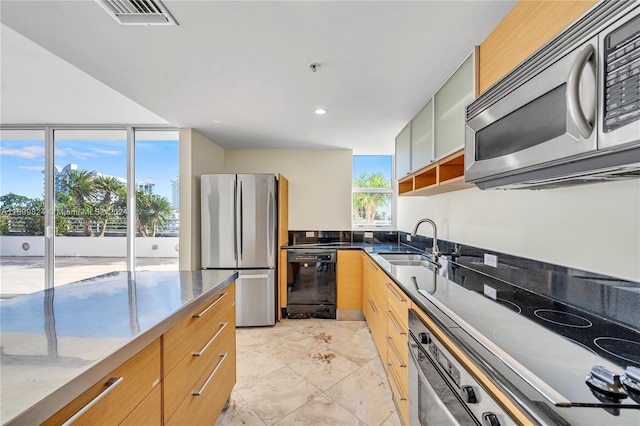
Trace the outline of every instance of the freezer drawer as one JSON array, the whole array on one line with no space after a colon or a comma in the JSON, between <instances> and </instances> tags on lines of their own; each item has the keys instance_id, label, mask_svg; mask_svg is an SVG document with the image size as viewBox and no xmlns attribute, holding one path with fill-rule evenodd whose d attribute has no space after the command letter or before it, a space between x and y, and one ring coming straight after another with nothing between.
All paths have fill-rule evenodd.
<instances>
[{"instance_id":1,"label":"freezer drawer","mask_svg":"<svg viewBox=\"0 0 640 426\"><path fill-rule=\"evenodd\" d=\"M274 325L276 321L276 294L275 269L261 269L259 270L240 270L238 278L236 281L236 326L240 327Z\"/></svg>"}]
</instances>

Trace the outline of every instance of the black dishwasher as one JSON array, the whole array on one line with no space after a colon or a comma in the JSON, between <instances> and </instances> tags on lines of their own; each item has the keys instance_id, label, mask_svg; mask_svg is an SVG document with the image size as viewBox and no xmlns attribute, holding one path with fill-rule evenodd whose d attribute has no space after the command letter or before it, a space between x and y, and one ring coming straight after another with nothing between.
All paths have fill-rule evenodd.
<instances>
[{"instance_id":1,"label":"black dishwasher","mask_svg":"<svg viewBox=\"0 0 640 426\"><path fill-rule=\"evenodd\" d=\"M319 250L289 249L287 255L288 259L287 270L287 305L285 315L289 319L316 318L336 319L336 250Z\"/></svg>"}]
</instances>

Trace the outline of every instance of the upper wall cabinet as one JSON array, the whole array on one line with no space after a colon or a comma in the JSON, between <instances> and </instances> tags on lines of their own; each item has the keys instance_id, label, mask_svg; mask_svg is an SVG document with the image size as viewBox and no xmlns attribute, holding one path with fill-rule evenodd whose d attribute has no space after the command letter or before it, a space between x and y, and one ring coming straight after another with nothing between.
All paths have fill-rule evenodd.
<instances>
[{"instance_id":1,"label":"upper wall cabinet","mask_svg":"<svg viewBox=\"0 0 640 426\"><path fill-rule=\"evenodd\" d=\"M464 62L436 93L434 97L435 109L435 158L441 158L454 152L464 147L465 139L465 106L474 99L474 56L472 53Z\"/></svg>"},{"instance_id":2,"label":"upper wall cabinet","mask_svg":"<svg viewBox=\"0 0 640 426\"><path fill-rule=\"evenodd\" d=\"M397 135L395 143L395 151L396 173L396 179L401 179L410 174L411 172L411 122L405 126L405 128Z\"/></svg>"},{"instance_id":3,"label":"upper wall cabinet","mask_svg":"<svg viewBox=\"0 0 640 426\"><path fill-rule=\"evenodd\" d=\"M477 55L475 49L437 91L423 108L396 138L396 176L399 181L399 195L427 195L465 188L473 185L464 185L463 153L459 151L464 148L465 106L474 99L476 85L476 61ZM455 181L455 185L444 187L445 179L449 185ZM447 173L440 173L440 168L447 169ZM409 145L409 160L405 157ZM451 164L455 164L455 172L452 171ZM409 126L411 131L407 132Z\"/></svg>"},{"instance_id":4,"label":"upper wall cabinet","mask_svg":"<svg viewBox=\"0 0 640 426\"><path fill-rule=\"evenodd\" d=\"M479 93L483 92L580 16L597 2L593 0L580 0L548 1L519 1L508 14L480 46L479 65L480 70Z\"/></svg>"},{"instance_id":5,"label":"upper wall cabinet","mask_svg":"<svg viewBox=\"0 0 640 426\"><path fill-rule=\"evenodd\" d=\"M420 169L430 164L434 160L433 131L433 103L430 99L429 101L411 122L411 159L412 171Z\"/></svg>"}]
</instances>

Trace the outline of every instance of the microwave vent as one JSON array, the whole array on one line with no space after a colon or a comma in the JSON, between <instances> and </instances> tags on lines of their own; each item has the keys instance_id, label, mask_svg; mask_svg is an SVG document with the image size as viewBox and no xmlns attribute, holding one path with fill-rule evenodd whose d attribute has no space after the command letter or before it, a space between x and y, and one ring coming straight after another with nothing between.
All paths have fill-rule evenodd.
<instances>
[{"instance_id":1,"label":"microwave vent","mask_svg":"<svg viewBox=\"0 0 640 426\"><path fill-rule=\"evenodd\" d=\"M584 172L571 175L566 175L553 178L534 180L492 187L491 189L526 189L530 190L537 189L551 189L595 183L617 181L640 178L640 163L633 164L605 169L595 172Z\"/></svg>"},{"instance_id":2,"label":"microwave vent","mask_svg":"<svg viewBox=\"0 0 640 426\"><path fill-rule=\"evenodd\" d=\"M175 19L160 0L95 0L105 11L121 25L179 25Z\"/></svg>"}]
</instances>

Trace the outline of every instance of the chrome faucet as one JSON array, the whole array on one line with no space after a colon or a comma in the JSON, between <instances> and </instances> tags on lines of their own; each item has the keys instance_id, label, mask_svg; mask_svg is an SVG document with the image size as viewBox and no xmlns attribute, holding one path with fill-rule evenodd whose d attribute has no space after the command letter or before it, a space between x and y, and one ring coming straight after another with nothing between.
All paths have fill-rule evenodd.
<instances>
[{"instance_id":1,"label":"chrome faucet","mask_svg":"<svg viewBox=\"0 0 640 426\"><path fill-rule=\"evenodd\" d=\"M437 226L433 220L427 218L423 218L418 221L411 235L414 238L417 234L418 228L422 223L426 222L432 225L433 229L433 239L432 256L437 264L438 258L443 254L439 250L437 244Z\"/></svg>"}]
</instances>

